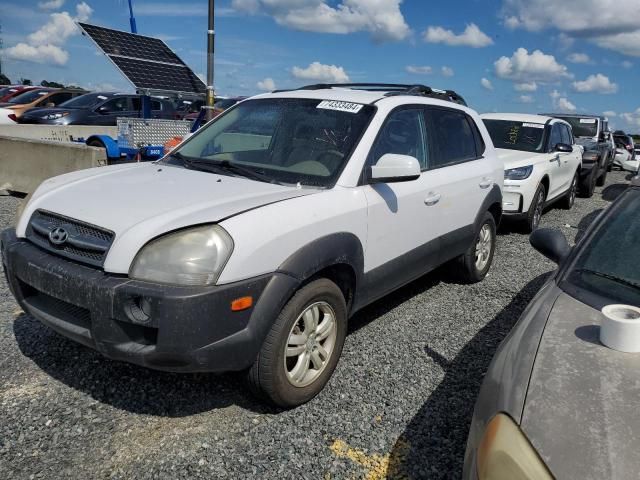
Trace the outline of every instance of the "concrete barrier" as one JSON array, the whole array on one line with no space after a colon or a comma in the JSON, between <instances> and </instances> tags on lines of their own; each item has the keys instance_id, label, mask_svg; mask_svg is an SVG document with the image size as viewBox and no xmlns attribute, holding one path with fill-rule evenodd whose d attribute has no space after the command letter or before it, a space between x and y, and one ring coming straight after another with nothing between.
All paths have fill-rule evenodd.
<instances>
[{"instance_id":1,"label":"concrete barrier","mask_svg":"<svg viewBox=\"0 0 640 480\"><path fill-rule=\"evenodd\" d=\"M73 171L107 165L105 150L101 148L91 147L81 144L33 140L21 138L0 137L0 190L5 190L27 194L33 192L42 181L48 178Z\"/></svg>"},{"instance_id":2,"label":"concrete barrier","mask_svg":"<svg viewBox=\"0 0 640 480\"><path fill-rule=\"evenodd\" d=\"M113 138L117 137L117 126L72 126L17 124L15 125L0 125L0 136L17 138L63 142L83 142L92 135L107 135Z\"/></svg>"}]
</instances>

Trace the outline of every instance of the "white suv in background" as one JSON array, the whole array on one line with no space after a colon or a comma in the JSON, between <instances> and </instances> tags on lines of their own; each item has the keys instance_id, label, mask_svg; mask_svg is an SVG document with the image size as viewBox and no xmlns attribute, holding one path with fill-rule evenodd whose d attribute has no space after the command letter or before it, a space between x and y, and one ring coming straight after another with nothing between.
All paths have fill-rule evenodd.
<instances>
[{"instance_id":1,"label":"white suv in background","mask_svg":"<svg viewBox=\"0 0 640 480\"><path fill-rule=\"evenodd\" d=\"M505 163L503 208L506 219L523 221L529 233L537 228L545 207L555 202L559 202L563 208L571 209L575 200L582 160L583 148L575 143L570 124L562 120L544 116L502 113L494 113L481 115L500 158Z\"/></svg>"},{"instance_id":2,"label":"white suv in background","mask_svg":"<svg viewBox=\"0 0 640 480\"><path fill-rule=\"evenodd\" d=\"M348 318L365 306L448 261L468 283L482 280L491 266L502 203L503 168L481 119L455 92L435 90L422 86L377 85L320 85L262 95L240 102L199 131L159 162L131 164L79 171L44 181L28 202L15 229L6 230L0 238L3 261L12 291L24 310L55 330L112 358L167 371L246 371L251 389L276 404L287 408L308 401L322 389L336 367L346 335Z\"/></svg>"}]
</instances>

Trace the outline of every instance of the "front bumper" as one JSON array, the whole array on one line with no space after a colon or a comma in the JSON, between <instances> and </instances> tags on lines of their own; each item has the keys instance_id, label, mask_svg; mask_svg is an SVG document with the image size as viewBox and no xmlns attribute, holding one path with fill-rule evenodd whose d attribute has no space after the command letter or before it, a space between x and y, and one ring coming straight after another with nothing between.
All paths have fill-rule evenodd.
<instances>
[{"instance_id":1,"label":"front bumper","mask_svg":"<svg viewBox=\"0 0 640 480\"><path fill-rule=\"evenodd\" d=\"M3 231L0 240L4 268L11 290L24 311L59 333L82 344L95 349L108 358L124 361L159 370L182 372L214 372L243 370L254 362L265 337L283 306L297 286L297 280L285 274L274 273L227 285L207 287L185 287L164 285L132 280L125 276L117 276L58 257L42 250L26 240L16 238L14 229ZM252 295L255 304L250 310L231 312L231 300Z\"/></svg>"}]
</instances>

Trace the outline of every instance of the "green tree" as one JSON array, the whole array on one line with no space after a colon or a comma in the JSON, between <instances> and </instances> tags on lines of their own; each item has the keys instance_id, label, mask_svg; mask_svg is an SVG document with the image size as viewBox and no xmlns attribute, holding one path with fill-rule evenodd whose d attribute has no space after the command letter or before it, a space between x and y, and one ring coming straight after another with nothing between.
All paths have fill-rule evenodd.
<instances>
[{"instance_id":1,"label":"green tree","mask_svg":"<svg viewBox=\"0 0 640 480\"><path fill-rule=\"evenodd\" d=\"M60 83L56 82L51 82L44 80L43 80L40 85L44 87L57 88L64 88L64 85Z\"/></svg>"},{"instance_id":2,"label":"green tree","mask_svg":"<svg viewBox=\"0 0 640 480\"><path fill-rule=\"evenodd\" d=\"M19 82L21 85L30 86L32 85L32 81L29 79L24 78L20 78Z\"/></svg>"},{"instance_id":3,"label":"green tree","mask_svg":"<svg viewBox=\"0 0 640 480\"><path fill-rule=\"evenodd\" d=\"M9 78L5 75L4 74L0 74L0 85L9 85L12 83Z\"/></svg>"}]
</instances>

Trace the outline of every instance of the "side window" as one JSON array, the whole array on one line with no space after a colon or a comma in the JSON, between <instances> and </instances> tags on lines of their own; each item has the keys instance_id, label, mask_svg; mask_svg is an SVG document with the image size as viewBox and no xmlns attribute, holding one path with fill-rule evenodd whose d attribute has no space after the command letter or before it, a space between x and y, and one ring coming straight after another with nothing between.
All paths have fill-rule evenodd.
<instances>
[{"instance_id":1,"label":"side window","mask_svg":"<svg viewBox=\"0 0 640 480\"><path fill-rule=\"evenodd\" d=\"M428 167L428 162L426 130L423 112L423 108L413 108L394 111L387 118L371 151L370 160L370 164L376 164L379 159L384 155L388 153L413 156L417 159L423 171Z\"/></svg>"},{"instance_id":2,"label":"side window","mask_svg":"<svg viewBox=\"0 0 640 480\"><path fill-rule=\"evenodd\" d=\"M162 109L161 102L157 100L152 100L151 103L151 109L154 111L161 111Z\"/></svg>"},{"instance_id":3,"label":"side window","mask_svg":"<svg viewBox=\"0 0 640 480\"><path fill-rule=\"evenodd\" d=\"M71 99L73 94L69 93L58 93L50 96L44 101L45 104L52 103L57 106L61 103Z\"/></svg>"},{"instance_id":4,"label":"side window","mask_svg":"<svg viewBox=\"0 0 640 480\"><path fill-rule=\"evenodd\" d=\"M552 127L551 133L549 141L549 151L553 151L558 143L563 143L562 133L561 132L560 128L560 124L556 123Z\"/></svg>"},{"instance_id":5,"label":"side window","mask_svg":"<svg viewBox=\"0 0 640 480\"><path fill-rule=\"evenodd\" d=\"M119 97L106 102L103 106L107 107L110 112L122 112L128 110L128 97Z\"/></svg>"},{"instance_id":6,"label":"side window","mask_svg":"<svg viewBox=\"0 0 640 480\"><path fill-rule=\"evenodd\" d=\"M573 145L573 139L571 133L571 132L568 126L563 124L560 124L561 131L562 137L562 143L569 145Z\"/></svg>"},{"instance_id":7,"label":"side window","mask_svg":"<svg viewBox=\"0 0 640 480\"><path fill-rule=\"evenodd\" d=\"M131 100L132 108L133 111L140 111L142 108L141 102L141 98L139 97L131 97L130 100Z\"/></svg>"},{"instance_id":8,"label":"side window","mask_svg":"<svg viewBox=\"0 0 640 480\"><path fill-rule=\"evenodd\" d=\"M431 167L437 168L462 162L474 160L478 158L476 139L470 121L464 112L445 109L434 108L428 110L428 115L432 125L433 131L435 157L431 163Z\"/></svg>"}]
</instances>

